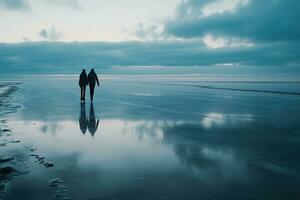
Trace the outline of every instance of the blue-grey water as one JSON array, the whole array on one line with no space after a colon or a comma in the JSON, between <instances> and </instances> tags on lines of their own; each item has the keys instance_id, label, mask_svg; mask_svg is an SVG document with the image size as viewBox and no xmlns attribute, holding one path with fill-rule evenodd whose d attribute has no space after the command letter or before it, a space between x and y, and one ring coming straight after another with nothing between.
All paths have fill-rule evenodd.
<instances>
[{"instance_id":1,"label":"blue-grey water","mask_svg":"<svg viewBox=\"0 0 300 200\"><path fill-rule=\"evenodd\" d=\"M8 199L112 199L208 199L217 200L222 199L295 200L300 198L300 86L298 82L243 82L237 81L211 82L176 78L163 80L155 78L128 78L113 77L101 79L101 86L96 89L95 100L92 105L89 100L84 104L79 103L79 90L77 77L53 76L21 78L14 80L22 83L14 96L16 104L21 106L18 111L8 115L8 124L19 143L10 145L10 151L24 155L21 159L27 164L29 173L16 177L8 183L6 194ZM36 154L55 165L52 167L44 167L32 153ZM51 179L60 179L59 187L50 187Z\"/></svg>"}]
</instances>

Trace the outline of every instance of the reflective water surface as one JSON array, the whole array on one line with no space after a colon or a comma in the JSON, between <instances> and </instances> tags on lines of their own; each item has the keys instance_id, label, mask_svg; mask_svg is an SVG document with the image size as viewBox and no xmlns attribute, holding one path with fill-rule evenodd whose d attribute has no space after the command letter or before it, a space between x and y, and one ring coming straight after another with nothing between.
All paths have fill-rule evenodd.
<instances>
[{"instance_id":1,"label":"reflective water surface","mask_svg":"<svg viewBox=\"0 0 300 200\"><path fill-rule=\"evenodd\" d=\"M30 172L15 179L8 186L8 199L62 199L66 197L73 199L278 199L300 199L299 187L300 183L300 96L237 91L216 90L178 85L166 85L146 84L142 81L104 80L100 88L96 88L95 101L82 103L79 100L79 90L76 79L50 78L45 80L35 79L23 81L17 94L22 108L16 113L10 116L9 125L20 142L13 151L22 151ZM49 181L58 178L62 181L64 195L60 197L57 189L49 186ZM47 168L39 163L35 157L29 155L33 152L42 156L55 165ZM230 87L263 88L263 83L247 84L231 83ZM295 90L297 83L291 86L273 83L272 88L268 83L267 88L277 90L281 88Z\"/></svg>"}]
</instances>

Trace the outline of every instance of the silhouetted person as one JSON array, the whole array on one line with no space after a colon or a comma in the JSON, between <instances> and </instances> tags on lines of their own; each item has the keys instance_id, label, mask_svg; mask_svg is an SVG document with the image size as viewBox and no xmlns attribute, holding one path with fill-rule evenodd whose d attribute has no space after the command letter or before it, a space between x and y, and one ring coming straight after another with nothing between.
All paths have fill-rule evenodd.
<instances>
[{"instance_id":1,"label":"silhouetted person","mask_svg":"<svg viewBox=\"0 0 300 200\"><path fill-rule=\"evenodd\" d=\"M81 112L79 120L79 124L81 132L84 134L85 134L88 126L88 121L86 115L85 102L81 102Z\"/></svg>"},{"instance_id":2,"label":"silhouetted person","mask_svg":"<svg viewBox=\"0 0 300 200\"><path fill-rule=\"evenodd\" d=\"M88 82L90 89L90 98L92 102L93 100L95 86L96 82L99 87L99 81L97 75L94 70L95 69L91 69L91 70L88 75Z\"/></svg>"},{"instance_id":3,"label":"silhouetted person","mask_svg":"<svg viewBox=\"0 0 300 200\"><path fill-rule=\"evenodd\" d=\"M99 123L99 119L98 118L96 122L96 120L94 110L93 104L91 101L90 106L90 113L88 121L88 129L91 135L94 136L94 135L98 128Z\"/></svg>"},{"instance_id":4,"label":"silhouetted person","mask_svg":"<svg viewBox=\"0 0 300 200\"><path fill-rule=\"evenodd\" d=\"M86 73L85 69L83 69L80 75L79 80L79 85L81 89L81 99L79 100L85 101L85 96L86 86L88 83L88 77Z\"/></svg>"}]
</instances>

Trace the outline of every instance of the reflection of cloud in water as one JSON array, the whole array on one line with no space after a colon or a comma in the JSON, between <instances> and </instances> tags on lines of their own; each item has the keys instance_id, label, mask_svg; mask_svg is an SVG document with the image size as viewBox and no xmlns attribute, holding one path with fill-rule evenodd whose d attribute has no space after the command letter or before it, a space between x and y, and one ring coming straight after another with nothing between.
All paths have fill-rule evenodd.
<instances>
[{"instance_id":1,"label":"reflection of cloud in water","mask_svg":"<svg viewBox=\"0 0 300 200\"><path fill-rule=\"evenodd\" d=\"M195 173L202 178L206 179L208 182L212 177L218 176L221 182L220 178L225 178L232 177L230 178L241 177L245 172L245 161L238 159L237 160L237 156L232 149L223 149L210 146L210 147L203 145L199 144L199 146L196 141L195 143L183 144L173 144L174 152L178 157L181 163L190 168L192 168Z\"/></svg>"},{"instance_id":2,"label":"reflection of cloud in water","mask_svg":"<svg viewBox=\"0 0 300 200\"><path fill-rule=\"evenodd\" d=\"M40 127L41 132L46 133L50 132L51 133L54 135L58 133L58 132L62 132L63 130L63 126L58 123L54 122L32 122L36 125Z\"/></svg>"},{"instance_id":3,"label":"reflection of cloud in water","mask_svg":"<svg viewBox=\"0 0 300 200\"><path fill-rule=\"evenodd\" d=\"M135 132L138 136L138 138L142 140L145 134L160 141L163 139L163 132L161 128L163 125L167 123L168 122L160 121L140 121L132 128L135 129L131 132Z\"/></svg>"},{"instance_id":4,"label":"reflection of cloud in water","mask_svg":"<svg viewBox=\"0 0 300 200\"><path fill-rule=\"evenodd\" d=\"M209 128L213 127L214 126L219 126L223 124L224 122L224 116L223 114L215 113L211 113L209 114L205 117L203 118L201 122L204 127Z\"/></svg>"},{"instance_id":5,"label":"reflection of cloud in water","mask_svg":"<svg viewBox=\"0 0 300 200\"><path fill-rule=\"evenodd\" d=\"M198 176L207 181L216 176L224 181L229 179L237 179L244 176L246 173L245 161L236 154L235 149L223 146L216 145L214 138L206 138L207 127L201 123L202 124L188 124L183 121L164 121L159 120L155 121L140 121L132 123L131 124L130 130L126 131L132 133L137 134L137 137L141 140L147 141L149 137L159 142L171 146L175 154L183 166L190 168ZM210 115L210 117L221 119L225 121L223 115Z\"/></svg>"},{"instance_id":6,"label":"reflection of cloud in water","mask_svg":"<svg viewBox=\"0 0 300 200\"><path fill-rule=\"evenodd\" d=\"M141 121L127 122L125 133L135 134L138 139L144 142L148 142L150 141L164 144L165 145L173 150L174 154L183 167L190 169L192 173L206 182L216 184L219 182L225 182L233 180L238 180L248 175L246 162L235 148L225 145L216 145L215 140L217 138L208 138L206 137L212 134L205 134L210 131L215 129L206 130L208 129L202 124L190 124L183 121L158 120L150 121L144 120L146 121ZM216 183L216 177L218 177L218 181Z\"/></svg>"},{"instance_id":7,"label":"reflection of cloud in water","mask_svg":"<svg viewBox=\"0 0 300 200\"><path fill-rule=\"evenodd\" d=\"M143 121L136 121L112 119L107 120L103 119L103 134L95 134L95 137L87 137L81 134L77 121L59 121L55 123L56 127L61 127L64 131L59 131L54 135L44 133L51 133L51 123L49 122L38 121L32 122L14 121L10 123L15 129L16 133L21 141L28 146L33 146L50 155L60 156L58 157L76 154L79 155L78 164L85 166L100 166L101 169L106 168L110 170L113 168L125 168L131 171L140 168L144 170L145 162L146 161L152 165L159 166L166 166L174 165L174 162L178 163L173 153L172 149L166 146L157 139L145 134L142 140L140 140L135 132L135 127L136 127L145 122ZM128 159L133 159L132 162L128 162ZM166 160L170 161L166 163L161 162Z\"/></svg>"},{"instance_id":8,"label":"reflection of cloud in water","mask_svg":"<svg viewBox=\"0 0 300 200\"><path fill-rule=\"evenodd\" d=\"M216 120L223 120L223 124L218 125L212 124L209 129L201 122L162 120L143 120L103 119L101 134L97 134L93 137L84 137L78 128L78 121L61 121L57 123L64 128L54 137L49 134L39 134L45 131L50 132L50 124L39 121L33 126L31 122L25 126L19 126L19 130L24 129L31 136L30 143L33 139L37 146L56 156L66 155L75 153L79 155L77 164L82 167L93 167L111 171L120 170L125 173L133 174L140 170L144 172L156 169L160 171L175 169L177 174L186 177L191 175L197 181L203 181L209 185L243 183L251 182L260 175L260 169L283 174L290 174L292 167L282 165L279 158L291 159L290 155L296 156L298 147L284 148L289 146L284 142L289 142L280 130L274 129L268 132L269 128L255 126L255 120L251 121L251 117L238 115L207 115ZM275 143L277 148L273 149ZM251 127L256 127L256 131ZM23 142L25 138L20 138Z\"/></svg>"},{"instance_id":9,"label":"reflection of cloud in water","mask_svg":"<svg viewBox=\"0 0 300 200\"><path fill-rule=\"evenodd\" d=\"M220 126L233 125L242 122L248 121L252 121L253 119L252 115L248 114L241 115L237 114L231 114L213 113L209 113L205 115L205 116L201 121L202 126L208 129L213 127Z\"/></svg>"}]
</instances>

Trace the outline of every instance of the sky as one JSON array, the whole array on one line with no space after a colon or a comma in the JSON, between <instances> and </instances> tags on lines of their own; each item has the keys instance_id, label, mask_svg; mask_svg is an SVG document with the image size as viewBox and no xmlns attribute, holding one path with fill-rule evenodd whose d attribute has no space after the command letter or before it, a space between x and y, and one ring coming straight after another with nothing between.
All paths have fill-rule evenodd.
<instances>
[{"instance_id":1,"label":"sky","mask_svg":"<svg viewBox=\"0 0 300 200\"><path fill-rule=\"evenodd\" d=\"M300 0L150 0L7 0L0 0L0 73L52 73L61 74L75 73L82 68L92 66L104 73L153 73L163 73L167 72L182 73L212 72L221 73L254 73L263 72L271 74L278 73L300 73L299 67L300 61L300 27L298 23L300 16Z\"/></svg>"}]
</instances>

